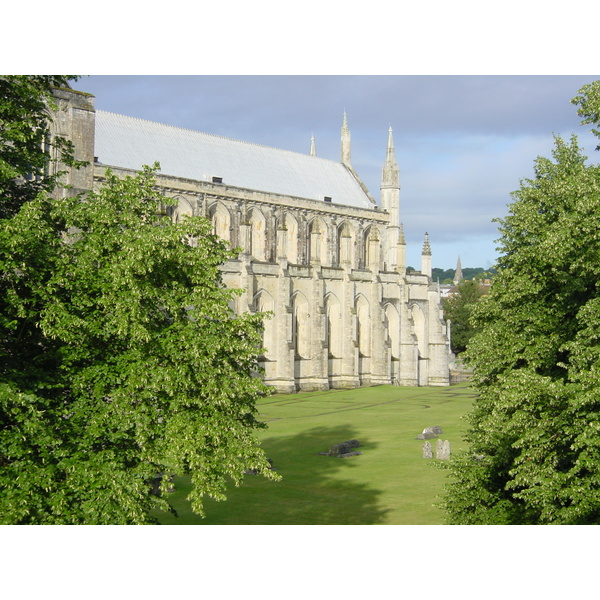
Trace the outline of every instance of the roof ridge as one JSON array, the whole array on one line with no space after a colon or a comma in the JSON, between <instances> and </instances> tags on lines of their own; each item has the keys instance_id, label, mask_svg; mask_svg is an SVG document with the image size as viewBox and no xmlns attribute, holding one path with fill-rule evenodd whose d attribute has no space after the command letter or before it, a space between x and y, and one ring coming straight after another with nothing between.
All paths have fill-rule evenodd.
<instances>
[{"instance_id":1,"label":"roof ridge","mask_svg":"<svg viewBox=\"0 0 600 600\"><path fill-rule=\"evenodd\" d=\"M217 134L206 132L179 126L162 123L155 121L108 111L97 109L95 113L102 113L146 123L183 131L207 136L220 139L277 151L289 153L298 156L304 156L313 160L327 161L332 163L342 165L342 163L334 160L323 157L315 156L296 151L258 143L234 138Z\"/></svg>"}]
</instances>

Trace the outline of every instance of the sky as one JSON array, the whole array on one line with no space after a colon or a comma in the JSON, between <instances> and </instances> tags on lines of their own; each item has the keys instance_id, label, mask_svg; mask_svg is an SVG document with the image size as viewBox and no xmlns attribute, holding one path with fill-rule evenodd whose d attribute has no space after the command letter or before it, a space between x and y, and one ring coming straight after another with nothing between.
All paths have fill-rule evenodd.
<instances>
[{"instance_id":1,"label":"sky","mask_svg":"<svg viewBox=\"0 0 600 600\"><path fill-rule=\"evenodd\" d=\"M378 203L380 199L381 168L384 163L389 127L392 128L397 161L400 171L401 199L400 212L407 243L407 264L419 270L424 234L428 232L433 254L433 266L445 269L455 268L460 255L462 267L492 267L497 258L498 225L491 220L507 216L512 192L519 188L521 179L532 177L535 156L551 156L555 134L568 137L575 133L589 158L598 163L597 143L588 126L581 126L575 107L569 103L583 85L600 78L596 75L117 75L94 75L81 78L73 87L94 94L97 109L307 154L314 135L318 157L340 161L340 130L345 110L352 138L352 166Z\"/></svg>"}]
</instances>

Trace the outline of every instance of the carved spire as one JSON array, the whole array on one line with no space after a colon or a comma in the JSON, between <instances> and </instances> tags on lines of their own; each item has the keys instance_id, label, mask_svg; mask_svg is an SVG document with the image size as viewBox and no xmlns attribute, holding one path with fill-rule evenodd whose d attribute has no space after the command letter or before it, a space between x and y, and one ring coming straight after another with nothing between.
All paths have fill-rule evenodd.
<instances>
[{"instance_id":1,"label":"carved spire","mask_svg":"<svg viewBox=\"0 0 600 600\"><path fill-rule=\"evenodd\" d=\"M454 285L458 285L459 282L463 280L463 277L461 265L460 256L458 256L457 265L453 281Z\"/></svg>"},{"instance_id":2,"label":"carved spire","mask_svg":"<svg viewBox=\"0 0 600 600\"><path fill-rule=\"evenodd\" d=\"M382 188L399 188L399 170L396 161L392 130L390 125L388 133L388 139L386 155L386 159L382 169Z\"/></svg>"},{"instance_id":3,"label":"carved spire","mask_svg":"<svg viewBox=\"0 0 600 600\"><path fill-rule=\"evenodd\" d=\"M315 142L314 133L311 137L310 156L317 156Z\"/></svg>"},{"instance_id":4,"label":"carved spire","mask_svg":"<svg viewBox=\"0 0 600 600\"><path fill-rule=\"evenodd\" d=\"M400 223L399 228L399 238L398 243L401 244L405 245L406 244L404 231L403 227L403 223Z\"/></svg>"},{"instance_id":5,"label":"carved spire","mask_svg":"<svg viewBox=\"0 0 600 600\"><path fill-rule=\"evenodd\" d=\"M393 162L395 165L394 143L393 142L393 130L390 124L388 132L388 138L387 153L386 162Z\"/></svg>"},{"instance_id":6,"label":"carved spire","mask_svg":"<svg viewBox=\"0 0 600 600\"><path fill-rule=\"evenodd\" d=\"M431 255L431 249L428 234L426 231L425 236L424 243L422 251L422 255L432 256Z\"/></svg>"},{"instance_id":7,"label":"carved spire","mask_svg":"<svg viewBox=\"0 0 600 600\"><path fill-rule=\"evenodd\" d=\"M421 273L431 278L432 274L432 256L428 233L425 233L424 243L421 258Z\"/></svg>"},{"instance_id":8,"label":"carved spire","mask_svg":"<svg viewBox=\"0 0 600 600\"><path fill-rule=\"evenodd\" d=\"M396 162L392 130L390 125L388 133L388 138L386 154L386 158L382 168L382 180L380 188L381 196L381 206L383 210L389 213L390 219L389 224L394 227L398 226L400 218L400 199L399 170Z\"/></svg>"},{"instance_id":9,"label":"carved spire","mask_svg":"<svg viewBox=\"0 0 600 600\"><path fill-rule=\"evenodd\" d=\"M343 123L341 131L341 161L345 166L350 166L351 152L351 137L347 122L347 116L344 110L343 119Z\"/></svg>"}]
</instances>

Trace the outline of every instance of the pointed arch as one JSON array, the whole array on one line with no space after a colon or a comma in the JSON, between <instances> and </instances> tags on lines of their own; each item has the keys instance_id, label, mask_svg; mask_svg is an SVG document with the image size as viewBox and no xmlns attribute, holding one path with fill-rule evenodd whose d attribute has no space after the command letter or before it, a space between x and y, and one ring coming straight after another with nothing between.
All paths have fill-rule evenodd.
<instances>
[{"instance_id":1,"label":"pointed arch","mask_svg":"<svg viewBox=\"0 0 600 600\"><path fill-rule=\"evenodd\" d=\"M341 303L335 294L330 293L325 296L325 312L326 316L325 325L325 340L328 351L329 358L342 358L342 324Z\"/></svg>"},{"instance_id":2,"label":"pointed arch","mask_svg":"<svg viewBox=\"0 0 600 600\"><path fill-rule=\"evenodd\" d=\"M60 163L59 150L58 146L54 142L57 137L61 136L60 130L59 121L48 107L43 110L47 117L46 121L48 129L48 133L43 142L43 149L51 156L50 160L45 162L44 171L44 176L54 175L58 172ZM38 180L41 176L41 172L27 173L25 177L28 181L33 179Z\"/></svg>"},{"instance_id":3,"label":"pointed arch","mask_svg":"<svg viewBox=\"0 0 600 600\"><path fill-rule=\"evenodd\" d=\"M309 246L309 262L324 265L329 265L327 248L328 236L328 229L323 219L317 216L310 222L309 229L309 237L310 241Z\"/></svg>"},{"instance_id":4,"label":"pointed arch","mask_svg":"<svg viewBox=\"0 0 600 600\"><path fill-rule=\"evenodd\" d=\"M248 221L251 227L250 239L251 241L251 255L258 261L266 261L266 219L261 210L256 207L251 209Z\"/></svg>"},{"instance_id":5,"label":"pointed arch","mask_svg":"<svg viewBox=\"0 0 600 600\"><path fill-rule=\"evenodd\" d=\"M309 304L306 298L302 292L296 292L292 297L292 341L296 358L311 359L311 326L310 319Z\"/></svg>"},{"instance_id":6,"label":"pointed arch","mask_svg":"<svg viewBox=\"0 0 600 600\"><path fill-rule=\"evenodd\" d=\"M285 214L286 238L286 253L288 262L294 264L298 264L299 260L298 253L298 240L299 226L298 221L290 211Z\"/></svg>"},{"instance_id":7,"label":"pointed arch","mask_svg":"<svg viewBox=\"0 0 600 600\"><path fill-rule=\"evenodd\" d=\"M182 221L185 217L189 217L193 216L193 208L189 202L184 198L176 197L177 204L174 208L172 215L172 221L176 224Z\"/></svg>"},{"instance_id":8,"label":"pointed arch","mask_svg":"<svg viewBox=\"0 0 600 600\"><path fill-rule=\"evenodd\" d=\"M347 266L354 267L354 259L355 231L352 225L348 221L344 221L338 226L337 233L337 254L339 266Z\"/></svg>"},{"instance_id":9,"label":"pointed arch","mask_svg":"<svg viewBox=\"0 0 600 600\"><path fill-rule=\"evenodd\" d=\"M427 350L425 322L425 317L420 306L414 303L411 308L411 315L414 326L414 331L416 336L419 353L420 358L427 358Z\"/></svg>"},{"instance_id":10,"label":"pointed arch","mask_svg":"<svg viewBox=\"0 0 600 600\"><path fill-rule=\"evenodd\" d=\"M272 360L276 355L276 347L274 315L263 318L263 330L262 335L263 339L264 355L268 360ZM267 290L261 289L254 295L253 302L257 312L274 312L274 301L272 296Z\"/></svg>"},{"instance_id":11,"label":"pointed arch","mask_svg":"<svg viewBox=\"0 0 600 600\"><path fill-rule=\"evenodd\" d=\"M364 230L363 239L363 264L364 268L374 270L378 268L380 261L380 235L379 230L376 225L371 225Z\"/></svg>"},{"instance_id":12,"label":"pointed arch","mask_svg":"<svg viewBox=\"0 0 600 600\"><path fill-rule=\"evenodd\" d=\"M392 303L386 303L384 308L385 322L388 339L390 345L391 355L392 359L399 359L400 355L400 318L398 310Z\"/></svg>"},{"instance_id":13,"label":"pointed arch","mask_svg":"<svg viewBox=\"0 0 600 600\"><path fill-rule=\"evenodd\" d=\"M227 207L220 202L217 202L209 208L209 214L213 229L213 233L223 240L230 242L231 240L231 215Z\"/></svg>"},{"instance_id":14,"label":"pointed arch","mask_svg":"<svg viewBox=\"0 0 600 600\"><path fill-rule=\"evenodd\" d=\"M370 318L370 308L368 300L360 293L355 300L356 322L356 335L358 348L360 357L369 357L371 354Z\"/></svg>"}]
</instances>

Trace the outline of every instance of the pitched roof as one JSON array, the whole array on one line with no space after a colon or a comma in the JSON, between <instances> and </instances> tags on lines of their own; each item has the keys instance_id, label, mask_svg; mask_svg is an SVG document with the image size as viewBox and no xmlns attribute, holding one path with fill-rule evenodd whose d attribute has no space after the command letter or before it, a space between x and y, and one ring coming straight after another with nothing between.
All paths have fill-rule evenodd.
<instances>
[{"instance_id":1,"label":"pitched roof","mask_svg":"<svg viewBox=\"0 0 600 600\"><path fill-rule=\"evenodd\" d=\"M95 154L101 164L139 170L144 165L151 165L158 160L162 174L209 182L215 177L222 178L223 183L232 186L322 201L329 196L334 203L361 208L375 208L373 202L352 172L342 164L330 160L157 123L98 110L96 114Z\"/></svg>"}]
</instances>

